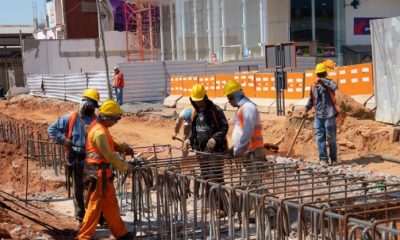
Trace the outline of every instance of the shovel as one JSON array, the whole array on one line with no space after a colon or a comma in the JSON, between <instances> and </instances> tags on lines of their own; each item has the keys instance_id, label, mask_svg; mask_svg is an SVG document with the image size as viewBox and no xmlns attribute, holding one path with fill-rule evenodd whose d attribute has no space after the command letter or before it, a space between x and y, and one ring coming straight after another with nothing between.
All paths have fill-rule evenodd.
<instances>
[{"instance_id":1,"label":"shovel","mask_svg":"<svg viewBox=\"0 0 400 240\"><path fill-rule=\"evenodd\" d=\"M295 144L298 137L305 123L306 119L306 117L303 117L301 124L293 141L286 155L287 158L289 156L292 149L294 145Z\"/></svg>"}]
</instances>

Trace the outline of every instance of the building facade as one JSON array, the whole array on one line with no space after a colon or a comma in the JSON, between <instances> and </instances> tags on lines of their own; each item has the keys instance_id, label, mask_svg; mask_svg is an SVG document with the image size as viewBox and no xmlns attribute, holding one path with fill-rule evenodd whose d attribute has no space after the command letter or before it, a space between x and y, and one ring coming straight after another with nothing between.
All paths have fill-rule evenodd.
<instances>
[{"instance_id":1,"label":"building facade","mask_svg":"<svg viewBox=\"0 0 400 240\"><path fill-rule=\"evenodd\" d=\"M297 45L297 55L302 56L314 56L334 58L343 63L343 48L356 49L351 47L357 45L370 46L369 20L397 16L400 12L400 1L396 0L365 1L347 0L165 0L159 2L160 16L160 55L162 59L183 60L189 59L225 61L250 57L259 57L264 55L263 46L267 44L274 44L282 42L295 41Z\"/></svg>"}]
</instances>

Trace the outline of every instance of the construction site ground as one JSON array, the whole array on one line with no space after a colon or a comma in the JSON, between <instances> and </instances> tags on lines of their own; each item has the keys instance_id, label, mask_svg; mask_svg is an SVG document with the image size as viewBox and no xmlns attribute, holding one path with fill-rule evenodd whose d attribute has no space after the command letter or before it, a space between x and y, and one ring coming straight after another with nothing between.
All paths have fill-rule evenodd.
<instances>
[{"instance_id":1,"label":"construction site ground","mask_svg":"<svg viewBox=\"0 0 400 240\"><path fill-rule=\"evenodd\" d=\"M32 164L28 167L30 175L28 184L29 204L25 205L23 201L25 197L25 149L8 143L0 143L0 159L1 163L0 172L0 238L35 239L72 239L79 226L77 221L73 217L73 210L72 201L68 199L64 186L64 176L58 177L50 170L43 170ZM394 157L400 156L400 143L393 140L393 126L371 120L372 115L369 111L353 101L349 97L339 94L338 99L339 106L347 115L342 126L338 130L338 144L339 164L336 168L350 174L363 174L380 177L398 176L400 172L400 164L384 161L379 155ZM121 121L110 130L113 136L130 144L135 147L157 144L170 144L178 148L181 146L180 142L171 140L174 127L174 118L180 109L164 108L156 111L140 112L140 114L126 113ZM77 108L78 104L59 100L40 98L27 95L22 95L6 100L0 100L0 121L10 120L31 125L39 131L44 132L48 125L64 114ZM296 134L301 122L301 111L295 111L286 116L262 113L263 132L264 142L279 145L279 155L285 156ZM314 137L312 115L309 116L290 155L295 161L304 159L307 165L318 161L318 153ZM234 111L225 111L231 127L227 137L229 142L232 128ZM106 239L111 238L109 231L101 236ZM42 221L38 223L28 218L29 216Z\"/></svg>"}]
</instances>

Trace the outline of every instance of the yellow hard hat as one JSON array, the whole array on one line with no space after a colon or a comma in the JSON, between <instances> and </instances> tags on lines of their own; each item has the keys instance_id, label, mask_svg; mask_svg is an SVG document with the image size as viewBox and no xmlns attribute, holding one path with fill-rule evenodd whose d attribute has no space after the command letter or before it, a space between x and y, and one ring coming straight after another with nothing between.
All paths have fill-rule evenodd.
<instances>
[{"instance_id":1,"label":"yellow hard hat","mask_svg":"<svg viewBox=\"0 0 400 240\"><path fill-rule=\"evenodd\" d=\"M191 93L191 97L192 101L202 101L204 98L206 94L206 91L204 86L200 84L196 84L192 86Z\"/></svg>"},{"instance_id":2,"label":"yellow hard hat","mask_svg":"<svg viewBox=\"0 0 400 240\"><path fill-rule=\"evenodd\" d=\"M242 90L242 88L241 84L233 80L229 81L225 84L224 89L224 96L230 95L231 94L239 90Z\"/></svg>"},{"instance_id":3,"label":"yellow hard hat","mask_svg":"<svg viewBox=\"0 0 400 240\"><path fill-rule=\"evenodd\" d=\"M120 106L116 101L109 99L105 101L100 105L99 111L101 114L113 116L118 116L122 115L122 112Z\"/></svg>"},{"instance_id":4,"label":"yellow hard hat","mask_svg":"<svg viewBox=\"0 0 400 240\"><path fill-rule=\"evenodd\" d=\"M327 65L324 63L320 63L316 65L315 72L316 74L320 73L327 72Z\"/></svg>"},{"instance_id":5,"label":"yellow hard hat","mask_svg":"<svg viewBox=\"0 0 400 240\"><path fill-rule=\"evenodd\" d=\"M334 69L336 65L336 64L333 60L329 59L324 62L329 69Z\"/></svg>"},{"instance_id":6,"label":"yellow hard hat","mask_svg":"<svg viewBox=\"0 0 400 240\"><path fill-rule=\"evenodd\" d=\"M95 89L88 89L84 90L82 97L85 97L93 100L97 102L99 102L100 98L99 92Z\"/></svg>"}]
</instances>

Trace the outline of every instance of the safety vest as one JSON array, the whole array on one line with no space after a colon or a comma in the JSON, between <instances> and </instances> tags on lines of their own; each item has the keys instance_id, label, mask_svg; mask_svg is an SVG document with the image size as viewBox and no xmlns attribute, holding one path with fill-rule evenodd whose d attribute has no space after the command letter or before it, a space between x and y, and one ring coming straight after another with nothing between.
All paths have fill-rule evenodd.
<instances>
[{"instance_id":1,"label":"safety vest","mask_svg":"<svg viewBox=\"0 0 400 240\"><path fill-rule=\"evenodd\" d=\"M262 126L260 121L258 121L255 125L254 130L249 143L248 147L248 151L250 152L254 151L259 148L263 148L264 147L262 133ZM244 122L242 110L243 109L242 106L238 109L237 116L239 123L239 125L243 130L245 122L244 124Z\"/></svg>"},{"instance_id":2,"label":"safety vest","mask_svg":"<svg viewBox=\"0 0 400 240\"><path fill-rule=\"evenodd\" d=\"M122 87L123 89L124 85L124 81L123 74L121 73L119 73L115 75L114 78L114 86L117 87Z\"/></svg>"},{"instance_id":3,"label":"safety vest","mask_svg":"<svg viewBox=\"0 0 400 240\"><path fill-rule=\"evenodd\" d=\"M65 137L69 139L71 139L73 128L73 127L78 116L78 114L75 110L74 112L71 112L69 116L68 127L66 132L65 133Z\"/></svg>"},{"instance_id":4,"label":"safety vest","mask_svg":"<svg viewBox=\"0 0 400 240\"><path fill-rule=\"evenodd\" d=\"M109 164L110 162L109 160L105 158L96 146L94 146L93 142L93 138L94 134L97 130L101 130L106 133L108 141L110 145L112 151L114 152L114 146L112 138L107 128L105 127L101 124L96 121L93 121L89 127L89 130L86 143L86 157L85 159L87 163L92 164L96 164L101 165L99 164L104 163Z\"/></svg>"}]
</instances>

